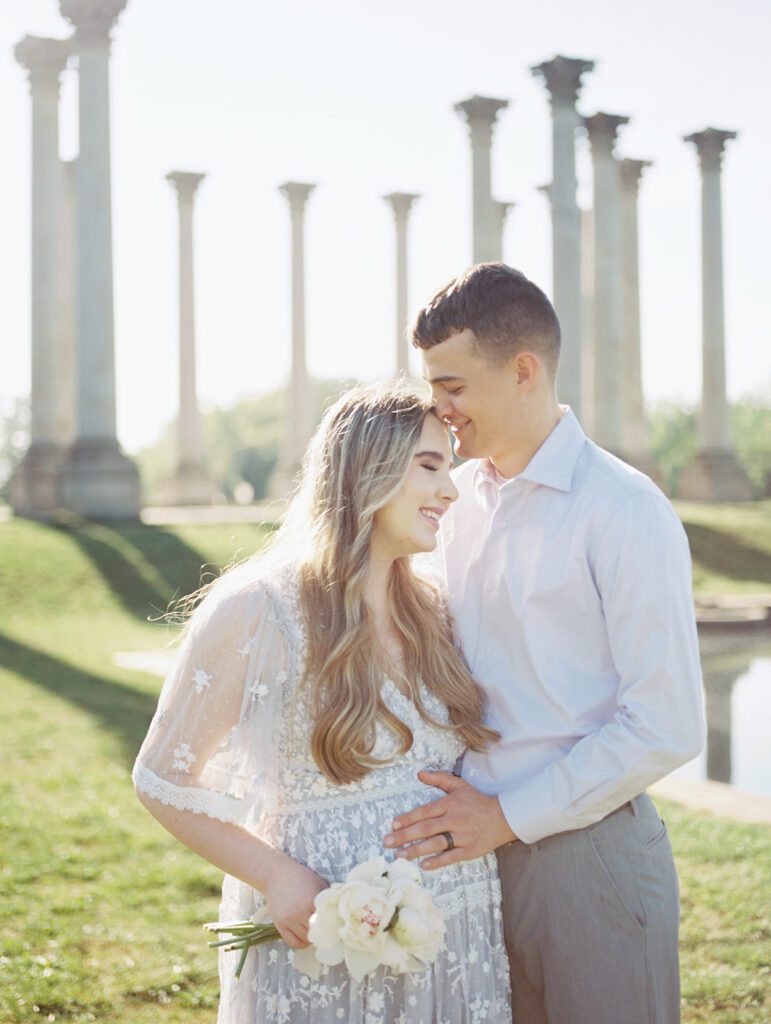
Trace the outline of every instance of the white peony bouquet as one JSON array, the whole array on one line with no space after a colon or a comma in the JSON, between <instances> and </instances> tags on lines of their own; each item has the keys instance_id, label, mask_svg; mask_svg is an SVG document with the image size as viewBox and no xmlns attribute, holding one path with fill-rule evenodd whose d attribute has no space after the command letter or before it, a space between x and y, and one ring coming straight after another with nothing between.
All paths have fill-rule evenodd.
<instances>
[{"instance_id":1,"label":"white peony bouquet","mask_svg":"<svg viewBox=\"0 0 771 1024\"><path fill-rule=\"evenodd\" d=\"M442 945L445 931L443 916L421 884L421 871L415 864L403 859L387 862L383 856L375 856L352 869L344 882L334 883L315 897L315 911L309 921L310 947L294 952L294 966L314 978L318 977L321 965L333 966L344 962L352 976L359 981L382 965L397 973L425 970L436 957ZM281 937L273 924L261 918L257 921L208 924L203 927L218 933L231 932L230 938L208 944L242 951L236 974L239 978L250 945Z\"/></svg>"}]
</instances>

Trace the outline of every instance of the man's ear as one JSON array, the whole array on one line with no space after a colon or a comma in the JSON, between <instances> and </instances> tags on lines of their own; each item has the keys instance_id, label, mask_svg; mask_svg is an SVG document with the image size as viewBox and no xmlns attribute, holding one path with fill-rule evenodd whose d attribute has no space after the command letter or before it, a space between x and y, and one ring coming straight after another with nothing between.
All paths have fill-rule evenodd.
<instances>
[{"instance_id":1,"label":"man's ear","mask_svg":"<svg viewBox=\"0 0 771 1024\"><path fill-rule=\"evenodd\" d=\"M517 385L532 389L540 375L541 367L539 360L533 353L527 352L522 352L515 357L514 364L514 368L515 378Z\"/></svg>"}]
</instances>

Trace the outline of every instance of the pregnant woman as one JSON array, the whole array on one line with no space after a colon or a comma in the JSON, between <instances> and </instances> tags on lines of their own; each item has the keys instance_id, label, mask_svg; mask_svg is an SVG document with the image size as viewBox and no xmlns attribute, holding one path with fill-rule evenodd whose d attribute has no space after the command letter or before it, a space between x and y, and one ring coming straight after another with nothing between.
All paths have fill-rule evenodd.
<instances>
[{"instance_id":1,"label":"pregnant woman","mask_svg":"<svg viewBox=\"0 0 771 1024\"><path fill-rule=\"evenodd\" d=\"M308 450L301 486L269 548L226 573L208 589L193 614L134 769L134 783L141 803L178 839L224 871L221 919L245 919L264 909L285 939L250 949L240 981L234 978L235 954L220 952L220 1024L283 1022L287 1024L464 1024L484 1020L504 1024L511 1020L508 966L503 945L499 884L494 854L427 872L422 882L445 918L445 943L436 960L423 973L397 974L382 966L358 983L343 965L324 968L315 981L293 967L294 950L306 946L314 896L369 857L383 852L382 841L394 818L424 801L427 788L416 776L421 768L450 772L465 748L484 749L497 735L483 725L483 698L455 646L441 593L412 569L410 556L436 547L439 519L458 495L450 476L451 454L446 431L423 396L402 384L349 391L328 411Z\"/></svg>"}]
</instances>

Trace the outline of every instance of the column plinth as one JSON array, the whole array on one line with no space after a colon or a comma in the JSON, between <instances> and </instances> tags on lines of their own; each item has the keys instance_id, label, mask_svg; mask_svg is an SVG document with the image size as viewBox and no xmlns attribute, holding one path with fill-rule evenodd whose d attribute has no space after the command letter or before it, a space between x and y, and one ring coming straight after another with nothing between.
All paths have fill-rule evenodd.
<instances>
[{"instance_id":1,"label":"column plinth","mask_svg":"<svg viewBox=\"0 0 771 1024\"><path fill-rule=\"evenodd\" d=\"M605 113L598 113L583 120L588 132L593 161L594 232L594 438L601 446L616 454L620 452L622 444L622 402L621 398L623 321L622 278L622 234L620 169L613 152L618 129L628 122L629 118Z\"/></svg>"},{"instance_id":2,"label":"column plinth","mask_svg":"<svg viewBox=\"0 0 771 1024\"><path fill-rule=\"evenodd\" d=\"M16 60L28 71L32 106L31 301L31 415L30 444L23 458L15 468L10 483L10 503L17 514L42 518L53 516L61 503L61 474L69 438L66 432L67 405L71 389L67 359L68 331L64 217L66 200L64 168L58 154L60 76L65 67L70 51L70 41L26 36L15 47Z\"/></svg>"},{"instance_id":3,"label":"column plinth","mask_svg":"<svg viewBox=\"0 0 771 1024\"><path fill-rule=\"evenodd\" d=\"M290 493L297 478L312 429L312 412L310 406L310 391L306 363L305 340L305 277L304 254L304 223L305 205L316 184L288 182L278 188L288 201L290 209L292 246L291 256L292 274L292 351L290 379L287 391L285 426L278 460L270 481L271 498L285 499Z\"/></svg>"},{"instance_id":4,"label":"column plinth","mask_svg":"<svg viewBox=\"0 0 771 1024\"><path fill-rule=\"evenodd\" d=\"M139 476L135 465L122 451L117 438L113 287L109 84L110 31L127 0L60 0L61 14L75 26L74 47L78 59L80 148L76 173L77 213L76 232L76 264L77 410L76 433L64 475L63 493L66 507L83 515L98 518L135 518L140 506Z\"/></svg>"},{"instance_id":5,"label":"column plinth","mask_svg":"<svg viewBox=\"0 0 771 1024\"><path fill-rule=\"evenodd\" d=\"M177 193L179 228L179 409L177 427L177 463L172 477L161 487L157 500L159 504L180 505L210 505L217 491L217 487L208 474L205 464L205 445L196 394L196 376L193 235L193 208L195 194L205 175L200 173L176 171L165 176Z\"/></svg>"},{"instance_id":6,"label":"column plinth","mask_svg":"<svg viewBox=\"0 0 771 1024\"><path fill-rule=\"evenodd\" d=\"M680 496L697 500L717 501L726 500L749 500L753 495L752 483L736 458L730 436L729 413L726 384L723 279L721 173L722 157L725 143L738 137L736 132L709 128L688 136L683 140L695 144L699 158L702 183L701 198L702 300L702 396L699 423L699 450L696 458L681 474L678 490Z\"/></svg>"},{"instance_id":7,"label":"column plinth","mask_svg":"<svg viewBox=\"0 0 771 1024\"><path fill-rule=\"evenodd\" d=\"M401 193L395 192L383 197L390 206L394 215L396 231L396 325L395 356L396 376L407 375L409 371L409 346L406 334L408 318L408 252L407 239L409 215L413 202L421 197L416 194Z\"/></svg>"},{"instance_id":8,"label":"column plinth","mask_svg":"<svg viewBox=\"0 0 771 1024\"><path fill-rule=\"evenodd\" d=\"M494 126L498 113L509 105L507 100L476 96L455 105L454 110L466 120L470 135L472 150L472 263L499 261L501 250L501 218L491 194L491 150Z\"/></svg>"},{"instance_id":9,"label":"column plinth","mask_svg":"<svg viewBox=\"0 0 771 1024\"><path fill-rule=\"evenodd\" d=\"M553 177L550 193L552 231L553 291L554 305L561 324L562 344L557 386L560 399L570 405L578 416L582 416L582 369L581 229L580 213L576 199L575 134L580 122L576 104L582 85L583 75L594 70L594 61L559 56L531 68L532 73L543 81L550 95L552 118Z\"/></svg>"}]
</instances>

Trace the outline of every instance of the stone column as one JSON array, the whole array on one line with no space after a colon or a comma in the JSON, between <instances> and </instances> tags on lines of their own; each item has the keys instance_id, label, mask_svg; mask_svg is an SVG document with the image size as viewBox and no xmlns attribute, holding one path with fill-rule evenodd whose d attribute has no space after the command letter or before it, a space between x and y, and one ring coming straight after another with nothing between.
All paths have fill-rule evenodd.
<instances>
[{"instance_id":1,"label":"stone column","mask_svg":"<svg viewBox=\"0 0 771 1024\"><path fill-rule=\"evenodd\" d=\"M304 215L306 200L316 185L288 182L279 187L290 206L292 232L292 348L291 372L287 395L285 429L278 461L271 479L270 491L273 498L281 499L287 497L293 486L312 430L310 395L305 353L305 284L304 261Z\"/></svg>"},{"instance_id":2,"label":"stone column","mask_svg":"<svg viewBox=\"0 0 771 1024\"><path fill-rule=\"evenodd\" d=\"M470 134L472 149L472 263L488 262L500 259L500 216L495 208L491 193L491 153L493 129L498 112L508 106L507 100L476 96L455 105L455 111L466 119Z\"/></svg>"},{"instance_id":3,"label":"stone column","mask_svg":"<svg viewBox=\"0 0 771 1024\"><path fill-rule=\"evenodd\" d=\"M509 214L516 204L512 202L506 202L497 200L493 200L493 212L496 217L495 228L496 226L496 239L497 245L495 259L497 261L503 261L503 244L506 222Z\"/></svg>"},{"instance_id":4,"label":"stone column","mask_svg":"<svg viewBox=\"0 0 771 1024\"><path fill-rule=\"evenodd\" d=\"M562 343L558 381L558 394L561 400L570 405L580 418L582 412L581 315L581 235L580 214L576 198L575 133L580 121L575 107L582 84L582 76L595 68L592 61L557 56L551 60L531 68L532 73L543 80L550 95L552 118L553 174L551 190L553 268L553 301L561 324Z\"/></svg>"},{"instance_id":5,"label":"stone column","mask_svg":"<svg viewBox=\"0 0 771 1024\"><path fill-rule=\"evenodd\" d=\"M63 167L58 155L59 107L59 77L65 66L70 49L69 41L26 36L15 47L16 60L28 71L32 103L31 300L31 427L29 448L14 472L10 487L11 504L17 514L45 517L53 513L60 504L60 476L68 439L64 432L63 417L66 399L66 282L62 265L63 247L62 220L65 195Z\"/></svg>"},{"instance_id":6,"label":"stone column","mask_svg":"<svg viewBox=\"0 0 771 1024\"><path fill-rule=\"evenodd\" d=\"M639 183L643 170L650 165L648 161L625 159L620 161L621 178L622 252L623 289L622 294L623 328L622 369L622 420L621 449L628 462L649 475L656 475L650 452L643 393L641 349L639 265L639 242L637 206Z\"/></svg>"},{"instance_id":7,"label":"stone column","mask_svg":"<svg viewBox=\"0 0 771 1024\"><path fill-rule=\"evenodd\" d=\"M594 212L592 208L580 209L581 251L581 298L582 422L584 429L590 436L594 436L594 252Z\"/></svg>"},{"instance_id":8,"label":"stone column","mask_svg":"<svg viewBox=\"0 0 771 1024\"><path fill-rule=\"evenodd\" d=\"M396 229L396 338L395 361L397 375L407 375L409 371L409 347L406 335L408 312L408 259L407 236L409 212L413 202L420 197L416 194L398 193L389 194L383 197L390 205L394 214Z\"/></svg>"},{"instance_id":9,"label":"stone column","mask_svg":"<svg viewBox=\"0 0 771 1024\"><path fill-rule=\"evenodd\" d=\"M75 303L77 248L76 228L77 222L76 193L77 159L62 162L64 181L64 202L62 212L62 244L64 252L62 257L63 317L64 330L63 342L62 411L61 415L62 433L67 448L71 447L76 437L77 407L76 352L76 335L77 331Z\"/></svg>"},{"instance_id":10,"label":"stone column","mask_svg":"<svg viewBox=\"0 0 771 1024\"><path fill-rule=\"evenodd\" d=\"M76 269L77 377L77 413L76 436L64 474L64 497L66 506L82 515L98 518L131 518L137 516L141 497L137 469L122 451L117 440L113 292L109 91L110 32L127 0L60 0L60 11L75 27L74 47L79 61L79 122L80 150L77 162L77 265Z\"/></svg>"},{"instance_id":11,"label":"stone column","mask_svg":"<svg viewBox=\"0 0 771 1024\"><path fill-rule=\"evenodd\" d=\"M695 460L684 470L679 482L679 496L699 500L715 501L728 500L749 500L753 494L751 482L735 456L730 438L729 415L726 386L724 321L722 243L721 169L723 150L726 142L736 138L737 132L709 128L684 138L696 146L699 156L702 181L702 396L699 427L699 451Z\"/></svg>"},{"instance_id":12,"label":"stone column","mask_svg":"<svg viewBox=\"0 0 771 1024\"><path fill-rule=\"evenodd\" d=\"M621 190L619 165L612 154L618 128L629 122L629 118L605 113L598 113L583 120L589 135L593 161L594 227L594 357L594 437L598 444L614 453L619 453L621 448L622 416L621 388L622 374L621 352L623 335Z\"/></svg>"},{"instance_id":13,"label":"stone column","mask_svg":"<svg viewBox=\"0 0 771 1024\"><path fill-rule=\"evenodd\" d=\"M199 409L196 394L193 240L193 204L195 193L205 174L176 171L165 176L177 192L179 221L179 398L177 465L173 476L162 490L160 499L163 504L192 505L210 505L217 489L205 470L205 448Z\"/></svg>"}]
</instances>

